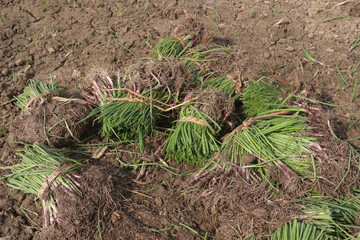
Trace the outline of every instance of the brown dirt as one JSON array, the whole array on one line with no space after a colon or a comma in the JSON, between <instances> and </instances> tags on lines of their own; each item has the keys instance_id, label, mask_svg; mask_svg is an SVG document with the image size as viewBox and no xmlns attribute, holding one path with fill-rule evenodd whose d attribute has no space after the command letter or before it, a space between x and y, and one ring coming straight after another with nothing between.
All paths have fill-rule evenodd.
<instances>
[{"instance_id":1,"label":"brown dirt","mask_svg":"<svg viewBox=\"0 0 360 240\"><path fill-rule=\"evenodd\" d=\"M360 46L348 52L348 44L358 37L360 22L360 5L356 0L344 1L303 0L295 1L238 1L234 0L222 1L205 0L197 1L166 1L138 0L117 2L109 1L60 1L56 0L40 1L2 0L0 6L0 166L12 165L20 160L14 155L15 148L6 142L14 134L18 137L31 136L28 126L12 130L20 111L12 103L13 97L21 93L28 79L48 80L49 74L56 75L62 84L76 92L78 86L86 85L86 77L94 67L123 72L127 66L137 63L138 59L151 56L151 48L158 40L175 30L179 34L185 33L200 36L195 40L200 44L209 35L214 43L230 48L232 54L223 56L216 62L208 62L208 67L218 69L225 73L236 74L246 68L246 78L257 78L265 75L271 76L269 65L281 76L290 81L294 81L294 72L299 71L303 76L303 88L308 90L309 97L339 105L349 104L345 107L332 107L318 106L319 126L325 133L320 145L326 150L327 156L318 156L323 161L319 168L321 179L316 190L325 195L331 195L348 169L348 147L332 138L327 122L328 118L334 131L341 139L359 137L358 129L348 125L360 119L360 104L359 91L355 95L353 101L349 105L356 77L352 70L359 64ZM41 208L32 201L32 196L24 195L7 187L5 179L0 181L0 239L53 239L67 236L71 239L95 238L112 239L199 239L207 234L222 239L232 239L246 236L251 233L267 236L274 228L291 219L297 212L283 200L298 195L290 188L299 184L295 178L283 186L289 196L279 195L270 201L265 199L266 186L258 187L255 193L239 173L234 172L209 187L209 182L202 186L194 185L188 176L179 177L158 166L147 166L143 175L140 170L129 167L117 169L117 161L112 152L96 162L98 167L90 167L83 175L87 193L85 203L70 198L63 201L64 210L69 206L78 206L74 211L83 211L84 215L64 211L65 224L41 230L35 223L42 225ZM358 175L352 163L351 168L336 194L347 191ZM313 57L325 65L313 64L305 58L300 48L302 43ZM350 86L339 87L336 66L340 69ZM172 165L176 174L189 172L193 167ZM322 23L314 30L319 21L336 16L351 16L351 18L336 19ZM215 8L222 17L216 26L212 20L216 19ZM133 158L124 155L122 160L127 163L132 162ZM153 158L142 162L159 162L158 156ZM144 197L128 190L144 193L152 198ZM360 141L352 141L355 148L360 146ZM153 153L161 143L156 143L156 147L150 149ZM197 231L199 235L194 234L188 227ZM226 179L233 179L232 184L228 184ZM129 52L123 46L131 50L138 58ZM0 177L6 172L0 169ZM210 190L214 194L202 194ZM354 72L360 71L358 66ZM104 176L112 176L111 180Z\"/></svg>"},{"instance_id":2,"label":"brown dirt","mask_svg":"<svg viewBox=\"0 0 360 240\"><path fill-rule=\"evenodd\" d=\"M89 120L81 122L90 112L90 110L87 104L80 104L76 102L68 102L70 103L53 101L51 102L46 101L41 104L33 111L27 112L23 115L19 115L14 119L10 129L9 140L17 141L31 144L35 142L52 146L57 147L66 145L72 142L80 142L81 137L86 133L88 128L91 124Z\"/></svg>"},{"instance_id":3,"label":"brown dirt","mask_svg":"<svg viewBox=\"0 0 360 240\"><path fill-rule=\"evenodd\" d=\"M222 93L218 90L214 89L209 89L203 90L197 89L187 94L187 99L195 99L196 104L193 105L205 114L218 121L218 122L222 122L227 114L231 114L234 110L234 100L228 98Z\"/></svg>"},{"instance_id":4,"label":"brown dirt","mask_svg":"<svg viewBox=\"0 0 360 240\"><path fill-rule=\"evenodd\" d=\"M131 79L131 85L134 84L141 92L144 87L159 82L160 85L172 87L174 90L174 94L178 94L186 92L193 88L192 79L192 75L188 71L185 66L177 62L170 60L166 62L160 62L150 61L139 67L138 71L134 75Z\"/></svg>"}]
</instances>

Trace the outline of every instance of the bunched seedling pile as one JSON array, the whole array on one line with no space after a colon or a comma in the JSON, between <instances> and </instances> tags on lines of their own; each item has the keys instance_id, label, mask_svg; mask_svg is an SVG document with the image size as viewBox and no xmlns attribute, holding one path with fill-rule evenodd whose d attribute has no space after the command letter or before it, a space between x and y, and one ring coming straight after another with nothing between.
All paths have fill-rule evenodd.
<instances>
[{"instance_id":1,"label":"bunched seedling pile","mask_svg":"<svg viewBox=\"0 0 360 240\"><path fill-rule=\"evenodd\" d=\"M76 130L91 120L108 147L116 141L136 143L139 155L156 154L167 167L175 167L179 164L195 165L196 169L188 184L197 188L196 192L205 197L224 190L236 181L242 181L249 192L259 192L259 201L273 206L278 200L277 196L282 195L284 201L293 203L298 212L289 217L289 221L282 226L271 226L272 233L260 232L247 236L272 239L354 239L358 237L360 204L357 200L360 196L356 178L349 180L353 173L354 163L359 160L359 153L350 144L349 164L346 174L337 182L331 183L333 192L325 195L321 169L324 162L329 161L326 151L320 141L321 133L313 103L297 95L301 89L301 83L297 75L294 82L287 82L278 77L264 77L257 79L246 79L243 72L235 77L225 69L213 69L212 64L220 56L228 54L229 50L204 40L201 44L196 35L175 33L162 39L153 47L152 58L140 61L138 66L127 73L116 72L113 76L104 71L94 71L90 76L92 90L85 93L87 101L67 96L57 80L47 83L32 81L16 99L22 113L32 116L38 123L42 139L15 139L27 143L19 155L23 162L8 168L13 172L5 176L9 181L8 186L33 194L43 202L44 226L62 224L58 217L59 212L64 211L56 206L61 203L52 193L62 191L66 194L81 194L81 185L75 179L81 177L71 172L84 166L79 162L39 143L53 147L65 145L75 141L80 142L85 131ZM56 110L60 106L72 106L68 109L79 108L73 116L59 117ZM156 144L160 146L156 151L151 151ZM55 131L59 125L65 129ZM345 184L347 190L340 191ZM52 104L52 110L45 106ZM246 237L245 231L239 235ZM67 139L62 142L58 139Z\"/></svg>"}]
</instances>

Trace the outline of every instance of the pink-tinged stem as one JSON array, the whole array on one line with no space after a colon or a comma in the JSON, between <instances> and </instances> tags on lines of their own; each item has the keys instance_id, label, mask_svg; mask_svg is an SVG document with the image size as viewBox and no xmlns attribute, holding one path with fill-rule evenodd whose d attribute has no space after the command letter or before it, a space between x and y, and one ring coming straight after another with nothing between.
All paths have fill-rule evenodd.
<instances>
[{"instance_id":1,"label":"pink-tinged stem","mask_svg":"<svg viewBox=\"0 0 360 240\"><path fill-rule=\"evenodd\" d=\"M323 66L324 66L326 65L322 62L315 60L315 62Z\"/></svg>"},{"instance_id":2,"label":"pink-tinged stem","mask_svg":"<svg viewBox=\"0 0 360 240\"><path fill-rule=\"evenodd\" d=\"M98 91L100 90L99 86L98 85L94 80L93 83L93 88Z\"/></svg>"},{"instance_id":3,"label":"pink-tinged stem","mask_svg":"<svg viewBox=\"0 0 360 240\"><path fill-rule=\"evenodd\" d=\"M117 71L116 75L116 79L118 87L120 84L120 75Z\"/></svg>"},{"instance_id":4,"label":"pink-tinged stem","mask_svg":"<svg viewBox=\"0 0 360 240\"><path fill-rule=\"evenodd\" d=\"M223 171L219 171L213 178L214 181L216 181L218 177L222 174L223 174Z\"/></svg>"},{"instance_id":5,"label":"pink-tinged stem","mask_svg":"<svg viewBox=\"0 0 360 240\"><path fill-rule=\"evenodd\" d=\"M161 84L161 83L157 76L154 75L152 71L150 71L151 76L157 81L160 86Z\"/></svg>"},{"instance_id":6,"label":"pink-tinged stem","mask_svg":"<svg viewBox=\"0 0 360 240\"><path fill-rule=\"evenodd\" d=\"M289 155L286 157L293 158L307 158L310 156L306 155Z\"/></svg>"},{"instance_id":7,"label":"pink-tinged stem","mask_svg":"<svg viewBox=\"0 0 360 240\"><path fill-rule=\"evenodd\" d=\"M228 178L226 178L224 184L222 185L222 189L223 188L227 187L230 181L230 179Z\"/></svg>"},{"instance_id":8,"label":"pink-tinged stem","mask_svg":"<svg viewBox=\"0 0 360 240\"><path fill-rule=\"evenodd\" d=\"M308 132L302 132L301 135L306 136L322 137L325 135L322 134Z\"/></svg>"},{"instance_id":9,"label":"pink-tinged stem","mask_svg":"<svg viewBox=\"0 0 360 240\"><path fill-rule=\"evenodd\" d=\"M194 176L194 180L198 180L206 176L211 172L207 171L205 173L201 174L202 175L197 174Z\"/></svg>"},{"instance_id":10,"label":"pink-tinged stem","mask_svg":"<svg viewBox=\"0 0 360 240\"><path fill-rule=\"evenodd\" d=\"M45 202L43 205L43 216L44 214L43 218L44 224L43 222L44 227L47 227L48 225L48 219L47 214L48 216L48 210Z\"/></svg>"},{"instance_id":11,"label":"pink-tinged stem","mask_svg":"<svg viewBox=\"0 0 360 240\"><path fill-rule=\"evenodd\" d=\"M96 92L95 91L95 96L100 103L102 103L102 99L98 93Z\"/></svg>"},{"instance_id":12,"label":"pink-tinged stem","mask_svg":"<svg viewBox=\"0 0 360 240\"><path fill-rule=\"evenodd\" d=\"M235 164L229 161L227 161L228 165L229 163L230 165L242 170L243 168L242 167Z\"/></svg>"},{"instance_id":13,"label":"pink-tinged stem","mask_svg":"<svg viewBox=\"0 0 360 240\"><path fill-rule=\"evenodd\" d=\"M93 92L92 90L92 94L87 93L86 95L88 97L86 98L93 99L94 101L95 97L93 93Z\"/></svg>"},{"instance_id":14,"label":"pink-tinged stem","mask_svg":"<svg viewBox=\"0 0 360 240\"><path fill-rule=\"evenodd\" d=\"M114 88L114 86L113 82L109 76L107 76L107 81L108 79L109 85L112 87L110 88Z\"/></svg>"},{"instance_id":15,"label":"pink-tinged stem","mask_svg":"<svg viewBox=\"0 0 360 240\"><path fill-rule=\"evenodd\" d=\"M289 168L289 167L284 164L285 163L279 162L279 167L288 178L292 177L291 176L289 172L294 172L290 169Z\"/></svg>"},{"instance_id":16,"label":"pink-tinged stem","mask_svg":"<svg viewBox=\"0 0 360 240\"><path fill-rule=\"evenodd\" d=\"M207 190L206 190L202 192L201 196L203 196L203 197L211 194L212 192L213 194L213 191Z\"/></svg>"},{"instance_id":17,"label":"pink-tinged stem","mask_svg":"<svg viewBox=\"0 0 360 240\"><path fill-rule=\"evenodd\" d=\"M316 156L315 159L316 160L320 163L322 163L322 159L318 156Z\"/></svg>"},{"instance_id":18,"label":"pink-tinged stem","mask_svg":"<svg viewBox=\"0 0 360 240\"><path fill-rule=\"evenodd\" d=\"M164 87L164 85L162 84L160 85L159 85L155 87L154 88L154 89L158 89Z\"/></svg>"}]
</instances>

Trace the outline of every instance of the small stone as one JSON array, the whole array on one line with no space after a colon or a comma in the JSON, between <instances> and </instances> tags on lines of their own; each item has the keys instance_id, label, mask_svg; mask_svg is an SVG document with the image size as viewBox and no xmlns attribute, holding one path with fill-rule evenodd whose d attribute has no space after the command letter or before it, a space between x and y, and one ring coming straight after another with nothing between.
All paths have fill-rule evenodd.
<instances>
[{"instance_id":1,"label":"small stone","mask_svg":"<svg viewBox=\"0 0 360 240\"><path fill-rule=\"evenodd\" d=\"M235 20L238 21L239 21L243 20L243 18L242 14L239 14L237 15Z\"/></svg>"},{"instance_id":2,"label":"small stone","mask_svg":"<svg viewBox=\"0 0 360 240\"><path fill-rule=\"evenodd\" d=\"M9 70L6 68L4 68L1 73L3 76L7 76L9 74Z\"/></svg>"},{"instance_id":3,"label":"small stone","mask_svg":"<svg viewBox=\"0 0 360 240\"><path fill-rule=\"evenodd\" d=\"M313 39L314 35L313 33L309 33L308 36L310 39Z\"/></svg>"},{"instance_id":4,"label":"small stone","mask_svg":"<svg viewBox=\"0 0 360 240\"><path fill-rule=\"evenodd\" d=\"M0 209L5 209L7 201L6 199L1 199L0 202Z\"/></svg>"},{"instance_id":5,"label":"small stone","mask_svg":"<svg viewBox=\"0 0 360 240\"><path fill-rule=\"evenodd\" d=\"M296 40L296 37L294 36L289 36L288 39L292 41Z\"/></svg>"},{"instance_id":6,"label":"small stone","mask_svg":"<svg viewBox=\"0 0 360 240\"><path fill-rule=\"evenodd\" d=\"M26 60L22 58L21 58L19 59L18 59L14 62L16 66L21 66L25 64L26 62Z\"/></svg>"},{"instance_id":7,"label":"small stone","mask_svg":"<svg viewBox=\"0 0 360 240\"><path fill-rule=\"evenodd\" d=\"M26 65L26 66L23 71L23 73L27 73L31 67L31 65Z\"/></svg>"},{"instance_id":8,"label":"small stone","mask_svg":"<svg viewBox=\"0 0 360 240\"><path fill-rule=\"evenodd\" d=\"M265 59L269 59L271 56L272 55L268 52L266 52L265 54L264 52L264 57Z\"/></svg>"},{"instance_id":9,"label":"small stone","mask_svg":"<svg viewBox=\"0 0 360 240\"><path fill-rule=\"evenodd\" d=\"M281 25L290 24L290 20L286 18L284 18L280 19L277 23L274 24L277 25Z\"/></svg>"},{"instance_id":10,"label":"small stone","mask_svg":"<svg viewBox=\"0 0 360 240\"><path fill-rule=\"evenodd\" d=\"M47 52L51 53L55 53L57 51L52 47L50 47L46 49L49 51Z\"/></svg>"},{"instance_id":11,"label":"small stone","mask_svg":"<svg viewBox=\"0 0 360 240\"><path fill-rule=\"evenodd\" d=\"M289 45L286 49L287 52L293 52L294 50L294 48L290 46Z\"/></svg>"},{"instance_id":12,"label":"small stone","mask_svg":"<svg viewBox=\"0 0 360 240\"><path fill-rule=\"evenodd\" d=\"M89 45L89 41L87 39L83 39L82 43L86 46L88 46Z\"/></svg>"},{"instance_id":13,"label":"small stone","mask_svg":"<svg viewBox=\"0 0 360 240\"><path fill-rule=\"evenodd\" d=\"M79 71L75 69L74 69L71 76L72 79L80 79L81 75L80 71Z\"/></svg>"},{"instance_id":14,"label":"small stone","mask_svg":"<svg viewBox=\"0 0 360 240\"><path fill-rule=\"evenodd\" d=\"M284 38L280 38L277 42L279 44L285 44L287 41L288 40Z\"/></svg>"},{"instance_id":15,"label":"small stone","mask_svg":"<svg viewBox=\"0 0 360 240\"><path fill-rule=\"evenodd\" d=\"M268 217L269 213L266 209L260 207L256 209L255 208L252 212L252 215L258 218L264 219L264 218L266 219Z\"/></svg>"},{"instance_id":16,"label":"small stone","mask_svg":"<svg viewBox=\"0 0 360 240\"><path fill-rule=\"evenodd\" d=\"M123 29L123 32L126 33L130 30L130 27L129 26L125 26Z\"/></svg>"}]
</instances>

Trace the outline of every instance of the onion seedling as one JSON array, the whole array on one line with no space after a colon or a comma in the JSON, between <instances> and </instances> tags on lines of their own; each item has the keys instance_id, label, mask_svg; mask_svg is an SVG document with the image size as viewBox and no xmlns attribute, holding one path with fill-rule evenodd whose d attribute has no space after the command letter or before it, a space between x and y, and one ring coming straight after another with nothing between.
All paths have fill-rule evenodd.
<instances>
[{"instance_id":1,"label":"onion seedling","mask_svg":"<svg viewBox=\"0 0 360 240\"><path fill-rule=\"evenodd\" d=\"M217 56L219 55L228 54L227 50L229 49L220 47L216 48L204 49L195 48L197 49L191 49L185 53L182 57L184 65L186 65L189 69L191 73L195 76L194 80L200 85L202 82L201 78L211 75L212 73L206 63L213 62L218 60Z\"/></svg>"},{"instance_id":2,"label":"onion seedling","mask_svg":"<svg viewBox=\"0 0 360 240\"><path fill-rule=\"evenodd\" d=\"M173 36L168 36L160 40L155 46L152 52L153 58L157 60L162 60L163 58L170 57L179 57L189 46L186 45L186 42L191 39L191 36L180 37L175 35L171 35Z\"/></svg>"},{"instance_id":3,"label":"onion seedling","mask_svg":"<svg viewBox=\"0 0 360 240\"><path fill-rule=\"evenodd\" d=\"M11 174L6 175L1 179L8 178L8 186L19 190L25 193L29 193L35 195L35 200L38 199L42 200L44 215L44 226L48 226L48 223L59 222L57 214L57 208L56 206L57 200L53 194L54 191L66 193L69 192L80 192L78 185L72 172L82 166L81 163L73 159L67 157L60 151L51 149L37 143L32 144L34 145L24 144L24 148L18 151L18 156L22 158L22 161L17 165L1 168L12 170Z\"/></svg>"},{"instance_id":4,"label":"onion seedling","mask_svg":"<svg viewBox=\"0 0 360 240\"><path fill-rule=\"evenodd\" d=\"M134 89L125 88L129 83L128 78L121 79L118 75L115 80L111 79L109 76L103 77L100 78L104 81L99 84L94 81L93 88L93 95L88 97L100 105L90 114L90 116L97 115L96 121L102 122L101 132L101 136L108 138L115 137L122 140L132 140L138 137L140 144L140 149L142 153L144 149L144 137L151 135L154 129L156 121L160 118L165 107L170 106L164 102L168 100L168 88L164 87L158 88L150 86L150 89L146 89L141 92L137 91L136 86L131 87Z\"/></svg>"},{"instance_id":5,"label":"onion seedling","mask_svg":"<svg viewBox=\"0 0 360 240\"><path fill-rule=\"evenodd\" d=\"M205 80L203 86L205 88L213 88L217 89L222 92L225 96L235 98L236 100L240 96L235 93L236 89L236 84L232 79L225 77L220 76L218 77L213 77Z\"/></svg>"},{"instance_id":6,"label":"onion seedling","mask_svg":"<svg viewBox=\"0 0 360 240\"><path fill-rule=\"evenodd\" d=\"M311 223L300 221L299 222L296 218L294 221L290 223L286 223L283 227L278 229L268 238L266 239L271 240L278 240L282 239L301 240L309 239L314 240L321 240L326 239L330 240L334 238L324 229L319 228L315 225Z\"/></svg>"},{"instance_id":7,"label":"onion seedling","mask_svg":"<svg viewBox=\"0 0 360 240\"><path fill-rule=\"evenodd\" d=\"M24 89L23 93L16 97L14 98L17 100L16 105L20 108L22 112L27 111L30 105L34 102L38 100L44 101L45 97L51 94L58 94L65 90L65 87L61 86L59 81L54 79L53 77L50 77L50 81L51 82L47 83L41 81L29 80L28 84Z\"/></svg>"},{"instance_id":8,"label":"onion seedling","mask_svg":"<svg viewBox=\"0 0 360 240\"><path fill-rule=\"evenodd\" d=\"M253 117L258 115L268 110L277 109L282 108L281 101L283 96L281 91L274 85L267 81L272 79L263 77L258 80L251 80L248 82L244 92L241 94L241 98L243 105L243 110L244 114L248 117Z\"/></svg>"},{"instance_id":9,"label":"onion seedling","mask_svg":"<svg viewBox=\"0 0 360 240\"><path fill-rule=\"evenodd\" d=\"M248 168L262 168L268 166L275 166L281 169L286 176L289 177L295 174L303 178L310 178L314 177L314 171L312 161L312 155L311 146L315 144L315 137L302 135L302 133L307 131L306 118L299 115L299 112L296 112L291 115L273 115L269 114L249 119L245 121L232 132L225 136L222 146L222 150L228 158L229 163ZM246 154L250 154L259 159L259 163L244 163L243 158ZM288 110L282 112L285 114Z\"/></svg>"},{"instance_id":10,"label":"onion seedling","mask_svg":"<svg viewBox=\"0 0 360 240\"><path fill-rule=\"evenodd\" d=\"M314 194L303 200L296 201L302 205L302 210L305 214L299 217L304 220L306 220L310 222L319 228L324 230L335 239L358 239L352 236L352 230L359 228L358 224L357 219L359 215L360 208L359 197L359 193L356 188L351 195L347 197L341 198L333 198L325 197L315 194Z\"/></svg>"},{"instance_id":11,"label":"onion seedling","mask_svg":"<svg viewBox=\"0 0 360 240\"><path fill-rule=\"evenodd\" d=\"M215 138L215 134L220 130L220 126L216 123L216 119L213 119L197 108L191 102L181 108L180 112L179 119L175 128L166 141L166 152L168 158L174 158L178 163L185 162L189 164L200 165L207 159L220 149L218 140Z\"/></svg>"}]
</instances>

